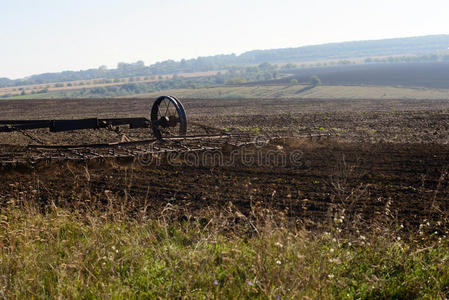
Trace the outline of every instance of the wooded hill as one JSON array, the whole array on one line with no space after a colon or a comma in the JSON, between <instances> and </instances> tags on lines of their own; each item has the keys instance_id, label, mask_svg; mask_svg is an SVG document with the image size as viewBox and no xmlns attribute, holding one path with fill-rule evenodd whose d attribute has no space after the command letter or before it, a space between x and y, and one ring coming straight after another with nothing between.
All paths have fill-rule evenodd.
<instances>
[{"instance_id":1,"label":"wooded hill","mask_svg":"<svg viewBox=\"0 0 449 300\"><path fill-rule=\"evenodd\" d=\"M332 60L391 56L417 56L426 58L429 54L429 60L434 60L432 55L448 55L449 35L435 35L429 36L363 41L336 43L290 48L266 50L257 50L246 52L240 55L231 54L227 55L218 55L178 61L169 60L146 66L143 61L132 63L119 62L116 69L108 69L104 67L79 71L67 71L56 73L47 73L36 75L23 79L11 80L7 78L0 78L0 87L15 86L82 80L87 80L101 78L120 78L134 76L151 76L169 74L210 71L215 70L230 69L247 65L257 65L264 62L271 63L284 63Z\"/></svg>"}]
</instances>

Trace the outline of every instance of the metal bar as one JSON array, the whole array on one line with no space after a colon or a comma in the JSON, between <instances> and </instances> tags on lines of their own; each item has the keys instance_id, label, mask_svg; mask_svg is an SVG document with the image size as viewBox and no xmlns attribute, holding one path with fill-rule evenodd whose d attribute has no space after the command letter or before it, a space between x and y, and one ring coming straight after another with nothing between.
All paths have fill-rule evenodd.
<instances>
[{"instance_id":1,"label":"metal bar","mask_svg":"<svg viewBox=\"0 0 449 300\"><path fill-rule=\"evenodd\" d=\"M105 143L99 144L93 144L71 145L29 145L28 148L39 149L67 149L86 148L90 147L95 148L106 148L122 146L138 145L142 145L149 144L159 141L158 139L148 139L146 140L133 141L125 142ZM243 137L247 137L250 135L241 135L239 134L235 135L229 134L223 135L204 135L182 136L176 136L168 138L164 138L163 141L184 141L199 140L210 140L227 138L234 137L232 138Z\"/></svg>"},{"instance_id":2,"label":"metal bar","mask_svg":"<svg viewBox=\"0 0 449 300\"><path fill-rule=\"evenodd\" d=\"M45 128L50 128L52 124L49 120L44 122L34 123L17 123L13 125L7 126L1 126L0 128L0 132L11 132L16 131L27 130Z\"/></svg>"},{"instance_id":3,"label":"metal bar","mask_svg":"<svg viewBox=\"0 0 449 300\"><path fill-rule=\"evenodd\" d=\"M89 119L69 120L54 120L51 125L50 127L50 131L53 132L71 131L73 130L94 129L100 128L99 127L99 123L97 118L93 118Z\"/></svg>"},{"instance_id":4,"label":"metal bar","mask_svg":"<svg viewBox=\"0 0 449 300\"><path fill-rule=\"evenodd\" d=\"M125 125L130 125L130 128L149 128L151 125L151 121L146 118L114 118L110 119L99 119L99 124L102 125L106 126L110 125L112 126Z\"/></svg>"},{"instance_id":5,"label":"metal bar","mask_svg":"<svg viewBox=\"0 0 449 300\"><path fill-rule=\"evenodd\" d=\"M47 123L55 121L79 121L91 119L93 118L87 118L85 119L68 119L46 120L16 120L18 119L12 120L0 120L0 125L15 124L19 124L40 123ZM132 118L110 118L100 119L96 118L100 121L107 121L105 122L110 123L113 125L125 125L131 123L138 122L149 121L149 119L142 117L134 117Z\"/></svg>"},{"instance_id":6,"label":"metal bar","mask_svg":"<svg viewBox=\"0 0 449 300\"><path fill-rule=\"evenodd\" d=\"M84 119L72 119L50 120L0 120L0 125L8 125L0 127L0 132L8 132L21 130L25 130L45 128L49 128L53 132L70 131L74 130L93 129L104 128L108 126L130 125L130 128L148 128L151 126L151 122L146 118L110 118L106 119L90 118Z\"/></svg>"},{"instance_id":7,"label":"metal bar","mask_svg":"<svg viewBox=\"0 0 449 300\"><path fill-rule=\"evenodd\" d=\"M143 117L137 118L138 117L134 118L113 118L103 119L99 119L100 122L105 122L112 125L125 125L133 123L138 123L151 122L146 118L141 118Z\"/></svg>"},{"instance_id":8,"label":"metal bar","mask_svg":"<svg viewBox=\"0 0 449 300\"><path fill-rule=\"evenodd\" d=\"M48 123L53 121L51 120L0 120L0 125L9 125L20 124L41 123Z\"/></svg>"}]
</instances>

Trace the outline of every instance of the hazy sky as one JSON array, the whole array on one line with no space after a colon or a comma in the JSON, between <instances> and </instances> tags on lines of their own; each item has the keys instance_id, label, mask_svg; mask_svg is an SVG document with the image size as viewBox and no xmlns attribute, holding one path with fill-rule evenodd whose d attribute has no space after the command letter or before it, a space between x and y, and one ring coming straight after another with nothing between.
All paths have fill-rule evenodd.
<instances>
[{"instance_id":1,"label":"hazy sky","mask_svg":"<svg viewBox=\"0 0 449 300\"><path fill-rule=\"evenodd\" d=\"M18 78L38 73L94 68L104 65L115 67L118 62L134 62L141 59L148 64L167 59L193 58L217 54L241 53L248 50L293 47L320 43L449 33L449 0L429 0L425 1L409 0L311 0L305 1L295 0L224 0L220 1L192 0L168 0L164 1L148 0L128 0L124 1L104 0L0 0L0 77Z\"/></svg>"}]
</instances>

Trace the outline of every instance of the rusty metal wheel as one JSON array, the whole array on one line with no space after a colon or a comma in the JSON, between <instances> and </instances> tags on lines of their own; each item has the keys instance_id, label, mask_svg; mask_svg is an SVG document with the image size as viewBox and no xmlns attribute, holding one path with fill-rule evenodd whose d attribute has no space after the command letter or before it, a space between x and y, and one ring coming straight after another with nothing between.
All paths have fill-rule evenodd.
<instances>
[{"instance_id":1,"label":"rusty metal wheel","mask_svg":"<svg viewBox=\"0 0 449 300\"><path fill-rule=\"evenodd\" d=\"M184 108L182 104L179 100L172 96L160 96L154 103L151 110L151 122L154 135L158 139L162 139L165 137L182 136L186 135L187 129L187 119L186 114Z\"/></svg>"}]
</instances>

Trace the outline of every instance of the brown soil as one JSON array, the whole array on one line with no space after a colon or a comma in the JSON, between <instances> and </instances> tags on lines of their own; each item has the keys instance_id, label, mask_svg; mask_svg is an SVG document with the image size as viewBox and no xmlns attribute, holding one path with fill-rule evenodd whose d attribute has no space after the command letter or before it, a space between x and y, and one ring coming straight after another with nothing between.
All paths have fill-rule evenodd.
<instances>
[{"instance_id":1,"label":"brown soil","mask_svg":"<svg viewBox=\"0 0 449 300\"><path fill-rule=\"evenodd\" d=\"M209 161L194 167L188 165L188 158L181 155L174 166L163 161L158 165L144 166L137 161L100 160L88 163L56 162L2 172L0 200L2 204L31 201L43 205L57 205L84 208L126 204L131 214L141 212L145 207L147 212L158 212L169 206L181 216L200 215L206 211L215 211L219 214L232 209L248 215L260 208L284 211L286 215L308 226L318 226L342 210L355 221L388 220L403 224L419 225L425 219L437 219L449 213L449 195L447 171L449 163L449 112L449 101L342 101L320 100L312 101L284 100L186 100L184 105L191 120L221 128L235 128L240 130L286 136L317 132L329 132L333 137L320 139L294 138L279 139L261 148L248 147L239 150L232 164L217 166ZM7 101L0 103L0 118L75 118L93 116L98 111L100 116L137 116L139 111L151 105L152 100L125 99L98 100L71 100ZM84 131L64 135L37 131L32 133L50 143L73 141L92 141L104 134L105 140L118 138L107 131ZM17 133L0 135L0 143L26 144L29 140ZM257 162L259 156L265 157L274 152L288 158L285 163L268 159ZM143 138L148 132L127 130L130 135ZM242 162L242 153L251 153L252 164ZM224 159L229 160L232 154L223 148ZM297 156L294 164L290 158L293 152Z\"/></svg>"}]
</instances>

